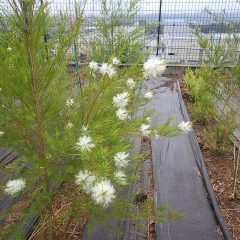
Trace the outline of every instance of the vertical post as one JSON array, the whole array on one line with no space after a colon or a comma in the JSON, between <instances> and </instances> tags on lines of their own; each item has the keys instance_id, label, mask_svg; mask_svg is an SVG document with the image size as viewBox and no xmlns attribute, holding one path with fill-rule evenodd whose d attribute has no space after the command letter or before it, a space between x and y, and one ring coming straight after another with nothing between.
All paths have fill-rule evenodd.
<instances>
[{"instance_id":1,"label":"vertical post","mask_svg":"<svg viewBox=\"0 0 240 240\"><path fill-rule=\"evenodd\" d=\"M223 11L223 15L221 19L221 28L220 32L221 30L220 34L219 45L220 43L221 45L223 30L225 34L226 27L224 30L224 26L225 14L225 9L221 10Z\"/></svg>"},{"instance_id":2,"label":"vertical post","mask_svg":"<svg viewBox=\"0 0 240 240\"><path fill-rule=\"evenodd\" d=\"M161 20L162 6L162 0L160 0L159 12L158 25L159 23L158 27L158 31L157 42L157 52L156 54L158 57L159 53L159 48L160 38L161 24Z\"/></svg>"},{"instance_id":3,"label":"vertical post","mask_svg":"<svg viewBox=\"0 0 240 240\"><path fill-rule=\"evenodd\" d=\"M47 43L47 35L48 34L44 33L44 42ZM43 5L43 0L40 0L40 4Z\"/></svg>"},{"instance_id":4,"label":"vertical post","mask_svg":"<svg viewBox=\"0 0 240 240\"><path fill-rule=\"evenodd\" d=\"M79 70L78 55L77 42L75 38L73 45L74 47L74 51L75 67L75 79L76 79L79 92L81 92L81 81L79 77ZM75 0L75 16L77 20L78 17L78 12L76 2ZM77 38L79 37L78 35Z\"/></svg>"},{"instance_id":5,"label":"vertical post","mask_svg":"<svg viewBox=\"0 0 240 240\"><path fill-rule=\"evenodd\" d=\"M48 53L47 40L47 35L45 32L44 34L43 38L44 37L45 46L46 56L47 61L48 59ZM40 4L43 5L43 3L44 5L43 0L40 0Z\"/></svg>"},{"instance_id":6,"label":"vertical post","mask_svg":"<svg viewBox=\"0 0 240 240\"><path fill-rule=\"evenodd\" d=\"M81 93L81 82L79 76L79 70L78 53L77 44L77 40L79 36L77 36L77 39L74 39L73 42L74 59L75 66L73 67L75 68L74 73L76 84L77 84L78 92ZM69 9L70 21L70 26L72 30L72 28L73 22L71 12L71 4L72 4L71 0L69 0L68 5ZM74 1L75 18L77 19L78 17L78 10L76 1Z\"/></svg>"}]
</instances>

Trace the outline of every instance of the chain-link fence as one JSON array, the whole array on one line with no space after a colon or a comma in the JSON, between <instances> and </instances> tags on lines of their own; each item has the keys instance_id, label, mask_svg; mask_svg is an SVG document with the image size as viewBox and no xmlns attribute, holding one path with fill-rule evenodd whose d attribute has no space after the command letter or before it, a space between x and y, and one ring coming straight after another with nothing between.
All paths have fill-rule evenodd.
<instances>
[{"instance_id":1,"label":"chain-link fence","mask_svg":"<svg viewBox=\"0 0 240 240\"><path fill-rule=\"evenodd\" d=\"M153 55L159 55L163 58L175 64L197 64L200 56L205 55L202 49L199 45L194 31L198 26L202 35L210 38L213 43L217 43L222 40L227 36L228 29L227 25L231 22L236 23L240 21L240 2L237 0L141 0L139 3L139 11L136 16L135 21L130 23L126 28L134 28L134 26L143 24L156 26L141 39L145 42L146 48L150 48ZM85 22L84 27L84 33L81 37L88 41L92 40L97 32L96 19L101 15L103 0L87 0L86 3L84 13ZM74 0L67 1L61 0L54 0L52 3L53 11L65 10L74 14ZM116 0L107 0L107 4L112 5ZM129 0L125 0L126 10L128 7ZM235 27L234 31L238 33L240 29ZM83 4L84 0L77 3Z\"/></svg>"},{"instance_id":2,"label":"chain-link fence","mask_svg":"<svg viewBox=\"0 0 240 240\"><path fill-rule=\"evenodd\" d=\"M126 20L125 23L126 30L141 25L153 25L152 30L146 33L142 40L145 44L145 47L151 49L152 55L158 55L171 62L177 64L197 64L200 56L204 55L204 52L200 46L194 33L195 27L200 27L200 33L205 36L210 38L213 43L217 43L222 40L227 36L229 22L235 23L240 22L240 0L140 0L138 6L139 10L135 18L134 22L130 22L126 26ZM76 14L74 4L81 5L84 9L84 19L85 19L83 31L76 42L83 40L89 43L97 33L96 19L102 14L103 1L112 6L117 0L52 0L50 5L51 13L56 16L61 12L66 13L74 19ZM130 0L123 0L122 3L126 4L126 10L129 6ZM240 27L233 29L236 33L240 32ZM8 0L1 0L0 4L4 4ZM84 54L84 50L80 49L80 54Z\"/></svg>"}]
</instances>

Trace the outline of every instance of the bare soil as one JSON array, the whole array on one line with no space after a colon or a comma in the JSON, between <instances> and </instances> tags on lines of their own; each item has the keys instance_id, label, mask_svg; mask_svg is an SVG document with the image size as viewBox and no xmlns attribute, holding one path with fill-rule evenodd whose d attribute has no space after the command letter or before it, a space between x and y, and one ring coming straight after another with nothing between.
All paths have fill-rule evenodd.
<instances>
[{"instance_id":1,"label":"bare soil","mask_svg":"<svg viewBox=\"0 0 240 240\"><path fill-rule=\"evenodd\" d=\"M147 183L146 194L148 198L152 198L153 196L154 188L153 177L152 160L152 156L151 139L149 138L143 138L142 140L141 149L141 153L145 153L146 154L145 161L149 161L147 162L149 163L147 169L144 170L148 172L147 173L148 178ZM153 216L148 217L147 222L147 235L146 240L152 240L156 239L155 236L155 225L154 210L154 206L151 204L149 204L150 211L152 215Z\"/></svg>"},{"instance_id":2,"label":"bare soil","mask_svg":"<svg viewBox=\"0 0 240 240\"><path fill-rule=\"evenodd\" d=\"M87 214L82 214L81 220L77 221L74 217L69 216L71 217L60 219L64 216L65 212L70 212L74 203L75 199L78 198L78 200L82 199L86 197L84 193L79 190L75 185L70 183L66 184L63 183L62 187L59 190L55 196L52 207L52 212L55 229L52 229L53 232L50 232L50 228L48 227L51 222L49 221L50 217L49 212L44 213L40 218L39 224L37 224L33 230L33 232L29 239L30 240L44 239L48 239L50 233L54 239L61 240L67 240L82 239L83 233L88 221Z\"/></svg>"}]
</instances>

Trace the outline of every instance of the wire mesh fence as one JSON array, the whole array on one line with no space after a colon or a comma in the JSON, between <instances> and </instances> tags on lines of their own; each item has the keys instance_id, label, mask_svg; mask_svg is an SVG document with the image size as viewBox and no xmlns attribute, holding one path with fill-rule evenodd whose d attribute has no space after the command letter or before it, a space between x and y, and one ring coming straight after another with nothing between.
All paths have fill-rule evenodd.
<instances>
[{"instance_id":1,"label":"wire mesh fence","mask_svg":"<svg viewBox=\"0 0 240 240\"><path fill-rule=\"evenodd\" d=\"M202 35L211 38L212 43L217 43L225 38L227 34L227 24L230 22L237 23L240 19L240 3L236 0L154 0L141 0L139 3L139 10L136 16L135 21L126 26L126 30L142 24L156 26L141 39L145 42L145 47L151 49L152 55L159 55L172 63L181 64L191 64L198 63L199 57L204 55L203 49L199 45L196 37L194 33L195 28L199 26ZM97 33L96 19L101 16L103 3L103 0L87 0L84 10L84 17L85 19L84 30L81 36L87 42L94 38ZM73 8L74 4L73 0L65 2L60 0L55 0L52 4L52 6L58 5L58 9L54 7L54 11L62 10L64 5L67 12L71 11L73 14ZM106 3L110 6L114 4L114 0L110 0ZM126 10L130 1L125 0ZM78 2L83 5L83 1ZM238 32L239 28L234 30Z\"/></svg>"},{"instance_id":2,"label":"wire mesh fence","mask_svg":"<svg viewBox=\"0 0 240 240\"><path fill-rule=\"evenodd\" d=\"M201 34L211 39L212 43L218 43L224 39L227 35L228 27L229 23L236 23L240 22L240 0L140 0L138 4L138 12L133 22L124 23L126 31L140 25L154 25L151 31L147 32L141 40L144 41L146 48L150 49L153 55L158 55L172 63L179 64L197 64L199 61L199 57L204 55L204 51L199 45L196 37L194 33L194 28L199 27ZM73 21L76 16L75 5L80 5L84 10L83 15L85 20L83 28L76 43L84 42L89 43L94 39L97 33L96 19L102 15L103 2L111 6L119 0L52 0L50 4L50 11L52 15L57 16L61 13L66 13L70 16L69 21ZM86 55L87 49L80 46L79 55ZM131 0L123 0L121 4L126 4L126 9L128 9ZM235 26L234 31L239 35L240 28ZM7 0L1 0L0 4L6 6ZM56 24L61 19L56 17ZM118 27L121 23L118 22ZM85 46L89 46L87 43Z\"/></svg>"}]
</instances>

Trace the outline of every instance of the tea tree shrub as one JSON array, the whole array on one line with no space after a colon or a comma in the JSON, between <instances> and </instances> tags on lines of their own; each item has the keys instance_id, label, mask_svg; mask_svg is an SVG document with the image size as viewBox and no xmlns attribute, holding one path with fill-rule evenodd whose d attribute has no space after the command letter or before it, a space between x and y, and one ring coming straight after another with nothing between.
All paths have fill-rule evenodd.
<instances>
[{"instance_id":1,"label":"tea tree shrub","mask_svg":"<svg viewBox=\"0 0 240 240\"><path fill-rule=\"evenodd\" d=\"M197 69L194 71L190 69L189 68L185 74L184 79L186 83L186 88L190 95L194 103L193 104L191 108L191 112L194 118L195 119L199 122L205 124L210 121L212 117L210 113L213 111L214 107L215 100L216 100L213 94L209 91L204 79L208 77L207 74L209 73L204 70L206 69Z\"/></svg>"},{"instance_id":2,"label":"tea tree shrub","mask_svg":"<svg viewBox=\"0 0 240 240\"><path fill-rule=\"evenodd\" d=\"M134 59L134 64L124 68L120 67L121 63L127 60L119 53L120 58L115 54L119 54L115 50L107 53L103 50L104 62L91 61L85 71L85 81L79 90L75 85L70 85L66 69L69 60L66 54L78 35L83 21L81 17L75 19L71 29L67 29L67 19L63 16L54 38L46 40L44 36L50 31L51 22L48 3L41 4L33 0L10 0L11 11L1 11L0 20L1 24L0 41L0 114L0 147L13 148L18 152L18 160L3 169L11 178L6 183L2 183L1 193L14 197L21 196L25 207L19 209L15 207L7 209L1 214L1 220L17 212L18 217L1 231L1 239L24 239L23 226L29 219L40 215L41 226L35 238L57 239L60 235L65 236L72 220L79 221L93 218L102 222L109 216L125 218L134 216L129 215L133 206L130 202L130 196L121 196L122 190L129 184L137 179L137 164L143 159L141 155L130 156L128 151L136 146L129 139L134 136L139 137L147 137L170 136L186 133L191 130L191 124L183 122L176 126L171 124L171 117L167 122L151 125L152 110L140 116L137 111L153 97L153 93L149 92L142 96L141 86L146 78L159 75L165 70L164 62L157 59L150 59L143 66L139 64L143 59L143 55L138 55L141 44L131 45L130 49L131 55ZM56 214L54 204L58 200L67 200L66 208ZM164 219L164 210L159 209L159 219ZM123 52L125 44L119 43L119 49ZM50 53L54 47L55 54Z\"/></svg>"},{"instance_id":3,"label":"tea tree shrub","mask_svg":"<svg viewBox=\"0 0 240 240\"><path fill-rule=\"evenodd\" d=\"M200 60L201 66L194 71L190 70L187 71L184 78L186 82L188 90L194 102L192 108L192 112L195 119L210 126L205 128L206 140L211 147L217 150L224 150L229 147L229 139L234 130L239 127L239 123L237 121L237 117L239 114L239 107L237 103L239 102L239 84L238 77L239 67L238 54L235 50L239 48L240 39L238 35L234 33L234 25L230 24L229 31L222 40L217 43L213 41L214 35L210 37L203 37L198 29L196 32L199 44L203 48L205 55Z\"/></svg>"},{"instance_id":4,"label":"tea tree shrub","mask_svg":"<svg viewBox=\"0 0 240 240\"><path fill-rule=\"evenodd\" d=\"M153 26L141 25L137 25L136 19L140 4L140 0L121 1L119 0L110 2L105 0L103 0L101 4L101 10L100 15L96 19L96 28L97 34L91 42L90 44L91 48L91 52L90 54L93 60L101 62L108 60L109 56L118 56L121 62L126 64L139 62L140 64L145 59L148 52L145 47L145 43L143 40L143 36L147 34L152 27Z\"/></svg>"}]
</instances>

